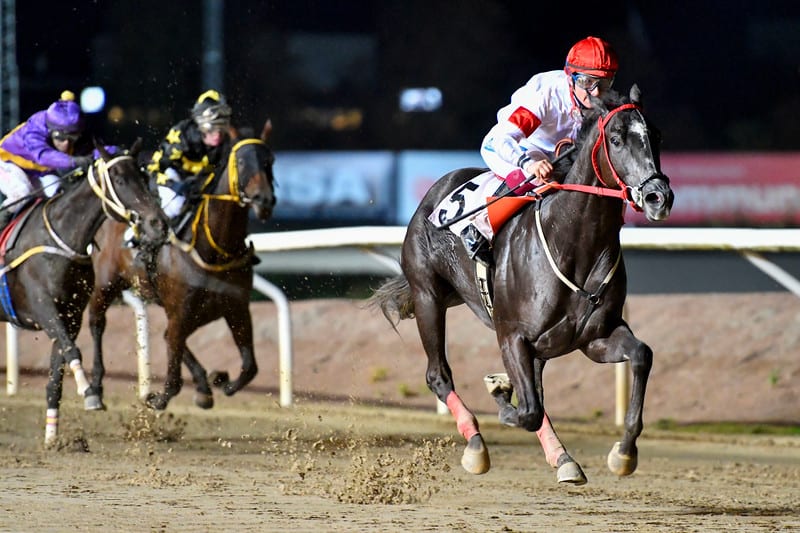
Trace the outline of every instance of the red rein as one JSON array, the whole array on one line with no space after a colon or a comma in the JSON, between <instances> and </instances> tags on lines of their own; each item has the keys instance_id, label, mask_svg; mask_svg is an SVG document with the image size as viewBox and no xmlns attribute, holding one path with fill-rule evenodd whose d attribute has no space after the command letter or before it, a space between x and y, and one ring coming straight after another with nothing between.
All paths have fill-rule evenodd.
<instances>
[{"instance_id":1,"label":"red rein","mask_svg":"<svg viewBox=\"0 0 800 533\"><path fill-rule=\"evenodd\" d=\"M639 110L640 106L630 103L617 107L598 119L598 124L599 134L592 150L592 165L598 180L603 185L597 186L574 184L570 184L550 183L551 187L556 189L577 191L595 195L613 197L618 198L632 205L635 210L641 211L641 208L635 204L628 194L628 187L620 177L611 162L608 150L605 127L613 116L617 113L624 110L634 109ZM598 153L603 147L607 163L619 189L613 189L606 186L600 171L598 159Z\"/></svg>"}]
</instances>

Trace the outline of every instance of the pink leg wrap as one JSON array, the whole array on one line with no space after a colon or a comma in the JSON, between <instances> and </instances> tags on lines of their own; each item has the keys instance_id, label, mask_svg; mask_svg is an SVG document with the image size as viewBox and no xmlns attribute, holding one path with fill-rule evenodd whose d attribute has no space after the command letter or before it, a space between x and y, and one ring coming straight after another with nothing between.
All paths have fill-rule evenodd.
<instances>
[{"instance_id":1,"label":"pink leg wrap","mask_svg":"<svg viewBox=\"0 0 800 533\"><path fill-rule=\"evenodd\" d=\"M474 435L479 433L478 423L474 416L464 404L455 391L451 391L448 395L445 403L456 420L458 430L468 442Z\"/></svg>"},{"instance_id":2,"label":"pink leg wrap","mask_svg":"<svg viewBox=\"0 0 800 533\"><path fill-rule=\"evenodd\" d=\"M546 413L545 413L541 427L536 433L542 446L547 461L551 466L556 467L558 458L566 451L556 434Z\"/></svg>"}]
</instances>

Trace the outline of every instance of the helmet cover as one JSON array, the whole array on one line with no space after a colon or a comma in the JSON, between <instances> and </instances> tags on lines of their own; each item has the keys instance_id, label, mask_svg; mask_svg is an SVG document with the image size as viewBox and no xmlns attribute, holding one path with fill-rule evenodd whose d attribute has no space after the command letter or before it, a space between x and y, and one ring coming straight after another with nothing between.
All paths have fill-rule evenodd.
<instances>
[{"instance_id":1,"label":"helmet cover","mask_svg":"<svg viewBox=\"0 0 800 533\"><path fill-rule=\"evenodd\" d=\"M83 117L79 106L74 100L74 94L70 91L63 91L60 99L49 106L45 113L46 123L50 131L59 131L67 133L77 133L83 131Z\"/></svg>"},{"instance_id":2,"label":"helmet cover","mask_svg":"<svg viewBox=\"0 0 800 533\"><path fill-rule=\"evenodd\" d=\"M194 105L191 112L191 116L201 131L206 132L230 126L231 109L227 104L224 96L214 90L208 90L199 96Z\"/></svg>"},{"instance_id":3,"label":"helmet cover","mask_svg":"<svg viewBox=\"0 0 800 533\"><path fill-rule=\"evenodd\" d=\"M569 51L566 58L565 71L569 74L577 72L603 78L613 78L618 70L618 60L617 55L612 46L604 40L597 37L589 36L576 43Z\"/></svg>"}]
</instances>

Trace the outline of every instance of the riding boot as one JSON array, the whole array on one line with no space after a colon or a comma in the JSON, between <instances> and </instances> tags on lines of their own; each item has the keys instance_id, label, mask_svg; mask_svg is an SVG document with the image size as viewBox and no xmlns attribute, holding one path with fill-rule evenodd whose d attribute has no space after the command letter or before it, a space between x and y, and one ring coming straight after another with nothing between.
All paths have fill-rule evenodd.
<instances>
[{"instance_id":1,"label":"riding boot","mask_svg":"<svg viewBox=\"0 0 800 533\"><path fill-rule=\"evenodd\" d=\"M470 259L479 262L488 268L493 262L493 256L489 242L477 229L474 225L470 224L461 232L461 238Z\"/></svg>"}]
</instances>

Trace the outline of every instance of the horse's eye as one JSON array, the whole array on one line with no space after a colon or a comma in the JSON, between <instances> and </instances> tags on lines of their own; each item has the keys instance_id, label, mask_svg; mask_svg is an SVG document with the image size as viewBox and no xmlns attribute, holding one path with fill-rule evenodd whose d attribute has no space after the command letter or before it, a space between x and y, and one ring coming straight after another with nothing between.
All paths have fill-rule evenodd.
<instances>
[{"instance_id":1,"label":"horse's eye","mask_svg":"<svg viewBox=\"0 0 800 533\"><path fill-rule=\"evenodd\" d=\"M616 135L615 135L610 138L610 142L616 147L618 147L622 144L621 137Z\"/></svg>"}]
</instances>

